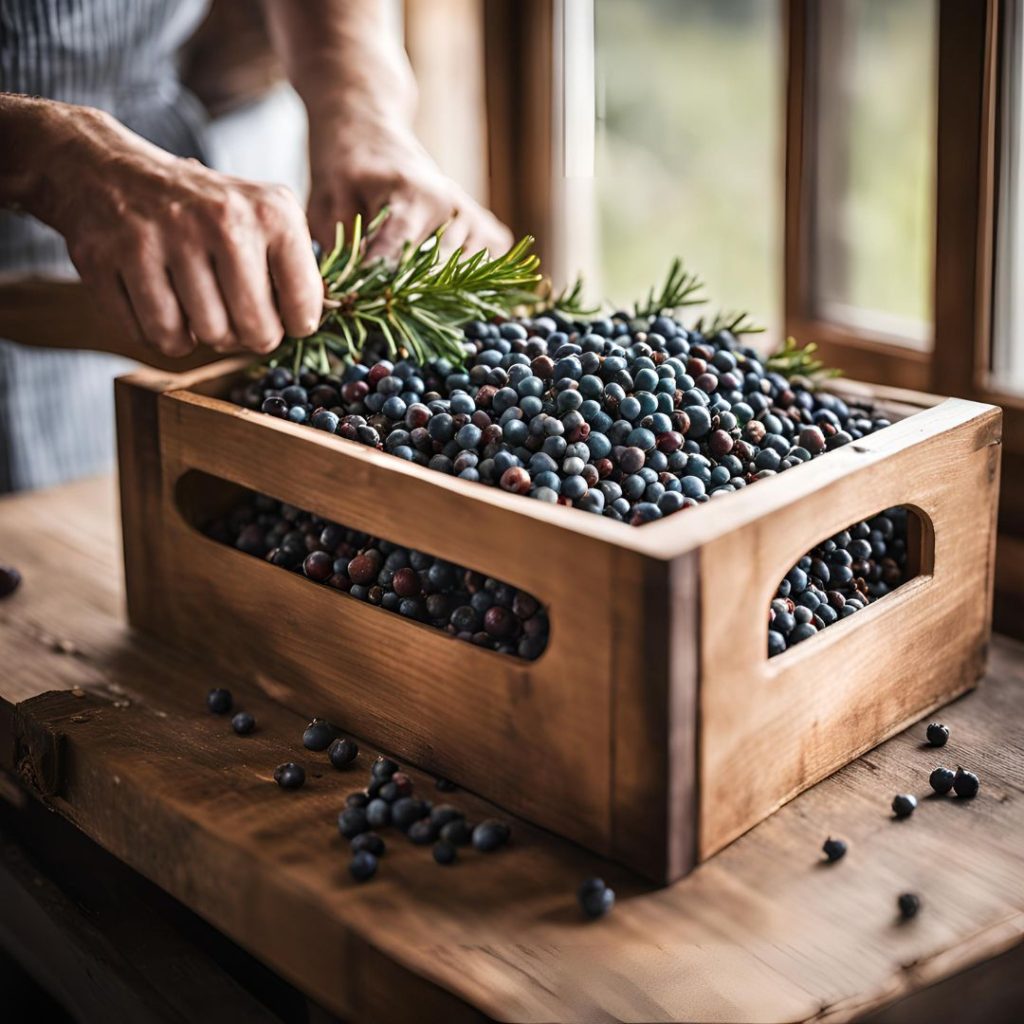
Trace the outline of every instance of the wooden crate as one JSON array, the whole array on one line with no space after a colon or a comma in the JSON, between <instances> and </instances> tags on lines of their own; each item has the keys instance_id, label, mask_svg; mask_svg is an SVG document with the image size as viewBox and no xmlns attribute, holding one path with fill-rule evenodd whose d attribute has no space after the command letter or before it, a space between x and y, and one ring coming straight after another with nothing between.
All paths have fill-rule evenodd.
<instances>
[{"instance_id":1,"label":"wooden crate","mask_svg":"<svg viewBox=\"0 0 1024 1024\"><path fill-rule=\"evenodd\" d=\"M874 435L722 499L639 528L443 475L319 431L239 408L223 400L241 365L228 361L178 376L146 371L117 381L122 503L129 614L133 624L246 676L304 713L330 716L347 730L664 883L683 874L807 787L974 684L983 670L989 633L1000 430L999 409L965 401L886 391L880 403L902 419ZM533 663L479 648L308 581L207 538L196 527L224 501L224 488L208 476L276 497L329 518L497 577L536 595L548 608L552 630L547 650ZM770 661L766 654L768 604L781 578L809 548L848 525L899 504L921 516L910 547L918 575L891 594Z\"/></svg>"}]
</instances>

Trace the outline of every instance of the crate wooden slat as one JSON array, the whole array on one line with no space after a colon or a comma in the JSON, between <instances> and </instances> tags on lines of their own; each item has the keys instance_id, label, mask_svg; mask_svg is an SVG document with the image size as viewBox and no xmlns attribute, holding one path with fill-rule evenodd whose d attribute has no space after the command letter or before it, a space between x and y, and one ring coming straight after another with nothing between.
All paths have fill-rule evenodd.
<instances>
[{"instance_id":1,"label":"crate wooden slat","mask_svg":"<svg viewBox=\"0 0 1024 1024\"><path fill-rule=\"evenodd\" d=\"M799 792L901 728L910 719L974 684L983 668L989 625L1000 414L990 406L898 392L881 397L906 418L827 456L685 513L639 528L445 476L318 431L241 409L222 400L239 367L233 364L200 369L178 381L150 373L123 379L118 384L126 563L132 623L253 679L305 713L330 714L349 730L662 882L683 874ZM548 648L535 663L486 651L329 590L212 541L197 529L225 497L217 480L264 493L352 527L431 553L528 590L547 606L552 628ZM776 659L767 660L767 607L778 581L806 550L842 528L894 504L922 513L918 577L893 594Z\"/></svg>"}]
</instances>

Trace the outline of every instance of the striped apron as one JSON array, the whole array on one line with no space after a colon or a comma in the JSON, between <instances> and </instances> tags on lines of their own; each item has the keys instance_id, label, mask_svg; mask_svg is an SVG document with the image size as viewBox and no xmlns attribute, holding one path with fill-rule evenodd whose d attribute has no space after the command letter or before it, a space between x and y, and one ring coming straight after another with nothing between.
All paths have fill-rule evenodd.
<instances>
[{"instance_id":1,"label":"striped apron","mask_svg":"<svg viewBox=\"0 0 1024 1024\"><path fill-rule=\"evenodd\" d=\"M175 154L205 158L204 113L196 100L179 85L176 67L176 53L205 14L208 0L0 0L0 91L32 95L101 108L150 141ZM125 360L101 354L26 347L0 340L0 492L46 486L111 468L114 449L113 377L133 366ZM75 273L60 235L27 215L0 210L0 273L17 271L68 277Z\"/></svg>"}]
</instances>

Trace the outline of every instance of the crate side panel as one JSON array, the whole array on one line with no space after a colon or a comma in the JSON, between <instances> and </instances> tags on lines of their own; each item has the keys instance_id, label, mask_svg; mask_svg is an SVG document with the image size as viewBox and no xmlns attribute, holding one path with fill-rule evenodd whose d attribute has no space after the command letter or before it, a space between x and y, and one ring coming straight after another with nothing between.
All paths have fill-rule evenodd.
<instances>
[{"instance_id":1,"label":"crate side panel","mask_svg":"<svg viewBox=\"0 0 1024 1024\"><path fill-rule=\"evenodd\" d=\"M670 882L693 868L696 851L696 767L699 592L698 555L694 551L667 564L620 551L616 559L615 592L616 599L612 729L613 854L658 883Z\"/></svg>"},{"instance_id":2,"label":"crate side panel","mask_svg":"<svg viewBox=\"0 0 1024 1024\"><path fill-rule=\"evenodd\" d=\"M987 611L991 581L991 534L999 464L999 413L990 409L964 425L921 438L916 444L834 482L822 491L704 546L702 553L702 608L751 610L749 615L706 614L702 620L700 856L707 857L789 799L926 712L973 685L983 670L989 632ZM934 561L921 567L925 574L798 647L769 660L766 651L768 602L779 580L807 549L851 523L897 504L922 510L933 536L925 539Z\"/></svg>"},{"instance_id":3,"label":"crate side panel","mask_svg":"<svg viewBox=\"0 0 1024 1024\"><path fill-rule=\"evenodd\" d=\"M610 834L610 669L612 658L612 548L600 541L420 482L419 490L403 475L396 484L387 465L368 463L355 470L331 448L310 446L248 422L248 450L221 446L218 434L201 438L181 428L178 402L161 406L164 482L163 539L176 556L162 578L164 616L152 627L163 636L192 645L306 712L335 714L346 728L424 767L450 777L537 822L605 852ZM552 628L547 650L534 663L489 652L330 590L211 541L186 522L174 505L175 482L193 467L261 491L334 520L370 530L529 590L547 607ZM403 511L389 514L399 499Z\"/></svg>"}]
</instances>

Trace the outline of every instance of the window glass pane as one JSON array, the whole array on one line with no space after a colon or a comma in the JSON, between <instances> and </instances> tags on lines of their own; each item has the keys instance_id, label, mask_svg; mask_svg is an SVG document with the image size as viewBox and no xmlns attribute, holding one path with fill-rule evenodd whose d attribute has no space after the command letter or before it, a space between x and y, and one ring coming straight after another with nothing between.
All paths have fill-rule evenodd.
<instances>
[{"instance_id":1,"label":"window glass pane","mask_svg":"<svg viewBox=\"0 0 1024 1024\"><path fill-rule=\"evenodd\" d=\"M919 348L931 348L932 331L935 144L936 0L818 0L816 65L810 69L815 91L817 143L812 165L816 182L814 218L813 279L817 315L824 319L890 336L893 340Z\"/></svg>"},{"instance_id":2,"label":"window glass pane","mask_svg":"<svg viewBox=\"0 0 1024 1024\"><path fill-rule=\"evenodd\" d=\"M1024 24L1021 0L1013 0L1005 5L1003 78L1001 95L1000 154L996 240L994 332L991 372L993 387L1004 392L1024 393L1024 290L1021 279L1021 269L1024 265L1024 205L1022 191L1024 168Z\"/></svg>"},{"instance_id":3,"label":"window glass pane","mask_svg":"<svg viewBox=\"0 0 1024 1024\"><path fill-rule=\"evenodd\" d=\"M679 255L707 281L707 292L721 307L747 309L771 329L781 324L781 242L784 55L780 3L767 0L594 0L588 21L581 21L579 0L563 0L564 150L556 191L563 239L555 270L570 276L581 270L587 275L587 294L624 305L646 294L651 285L662 280L673 257ZM594 86L589 97L581 84L589 72ZM592 63L582 59L582 43L589 43Z\"/></svg>"}]
</instances>

